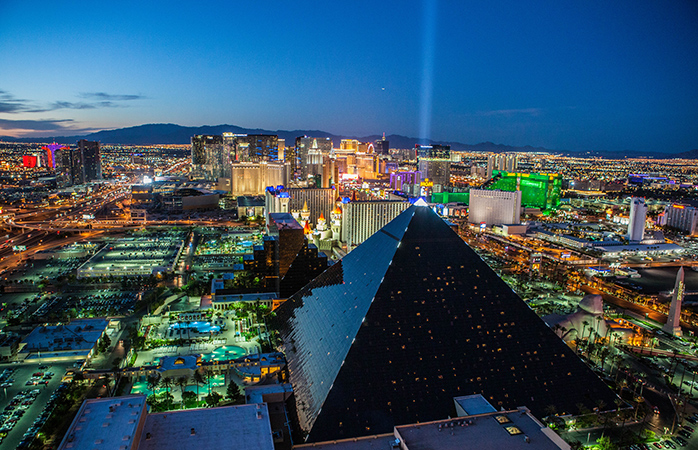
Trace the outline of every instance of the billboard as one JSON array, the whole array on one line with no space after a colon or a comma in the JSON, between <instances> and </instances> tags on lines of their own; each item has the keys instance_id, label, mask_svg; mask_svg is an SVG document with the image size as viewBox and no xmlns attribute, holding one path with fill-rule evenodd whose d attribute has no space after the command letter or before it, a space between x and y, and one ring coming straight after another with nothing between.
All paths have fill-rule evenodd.
<instances>
[{"instance_id":1,"label":"billboard","mask_svg":"<svg viewBox=\"0 0 698 450\"><path fill-rule=\"evenodd\" d=\"M35 168L37 165L37 157L33 155L23 155L23 167L28 168Z\"/></svg>"}]
</instances>

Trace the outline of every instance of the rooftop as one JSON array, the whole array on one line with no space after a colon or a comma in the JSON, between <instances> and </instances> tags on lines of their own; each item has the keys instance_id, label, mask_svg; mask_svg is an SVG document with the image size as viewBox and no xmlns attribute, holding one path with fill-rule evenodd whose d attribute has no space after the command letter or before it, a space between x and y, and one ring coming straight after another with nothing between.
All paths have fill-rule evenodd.
<instances>
[{"instance_id":1,"label":"rooftop","mask_svg":"<svg viewBox=\"0 0 698 450\"><path fill-rule=\"evenodd\" d=\"M273 450L274 446L268 411L266 404L230 406L206 409L192 409L149 414L142 432L138 450L170 450L174 448L213 448L220 450L250 448L248 449Z\"/></svg>"},{"instance_id":2,"label":"rooftop","mask_svg":"<svg viewBox=\"0 0 698 450\"><path fill-rule=\"evenodd\" d=\"M465 412L461 415L475 415L487 413L496 412L496 410L481 394L476 394L472 395L462 396L454 398L455 403Z\"/></svg>"},{"instance_id":3,"label":"rooftop","mask_svg":"<svg viewBox=\"0 0 698 450\"><path fill-rule=\"evenodd\" d=\"M23 341L26 345L24 351L44 351L48 352L66 350L77 351L81 350L88 351L92 349L108 325L108 320L101 318L87 319L74 320L68 324L36 327Z\"/></svg>"},{"instance_id":4,"label":"rooftop","mask_svg":"<svg viewBox=\"0 0 698 450\"><path fill-rule=\"evenodd\" d=\"M146 414L145 395L133 395L114 398L90 399L84 401L58 449L72 449L77 450L98 448L102 450L125 450L134 448L134 438L138 427Z\"/></svg>"},{"instance_id":5,"label":"rooftop","mask_svg":"<svg viewBox=\"0 0 698 450\"><path fill-rule=\"evenodd\" d=\"M398 426L394 428L393 434L383 434L365 437L322 442L295 446L294 449L314 448L319 449L346 450L400 449L405 450L465 450L470 449L485 450L516 449L558 450L571 448L562 439L532 416L527 408L522 407L515 410L488 413L437 421Z\"/></svg>"},{"instance_id":6,"label":"rooftop","mask_svg":"<svg viewBox=\"0 0 698 450\"><path fill-rule=\"evenodd\" d=\"M417 450L435 448L446 450L476 449L481 450L499 450L504 448L508 450L525 449L550 450L569 449L568 445L551 430L543 425L531 415L527 408L520 408L516 410L498 412L419 424L415 424L396 427L395 435L401 439L407 450Z\"/></svg>"}]
</instances>

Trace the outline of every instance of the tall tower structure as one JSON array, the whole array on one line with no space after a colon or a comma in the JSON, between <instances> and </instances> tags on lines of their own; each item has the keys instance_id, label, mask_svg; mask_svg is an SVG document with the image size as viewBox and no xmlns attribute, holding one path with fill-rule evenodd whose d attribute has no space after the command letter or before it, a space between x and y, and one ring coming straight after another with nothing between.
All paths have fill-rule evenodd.
<instances>
[{"instance_id":1,"label":"tall tower structure","mask_svg":"<svg viewBox=\"0 0 698 450\"><path fill-rule=\"evenodd\" d=\"M374 144L375 152L379 154L380 155L388 155L389 153L389 142L385 137L385 133L383 133L382 139L376 140Z\"/></svg>"},{"instance_id":2,"label":"tall tower structure","mask_svg":"<svg viewBox=\"0 0 698 450\"><path fill-rule=\"evenodd\" d=\"M627 237L629 241L642 241L644 237L644 233L647 208L644 198L633 197L631 199Z\"/></svg>"},{"instance_id":3,"label":"tall tower structure","mask_svg":"<svg viewBox=\"0 0 698 450\"><path fill-rule=\"evenodd\" d=\"M487 163L487 171L486 178L491 180L493 172L496 168L497 159L497 155L495 154L491 154L488 156Z\"/></svg>"},{"instance_id":4,"label":"tall tower structure","mask_svg":"<svg viewBox=\"0 0 698 450\"><path fill-rule=\"evenodd\" d=\"M434 184L443 186L450 185L450 174L451 164L450 145L421 145L417 144L416 149L419 171L422 172L424 178L431 180Z\"/></svg>"},{"instance_id":5,"label":"tall tower structure","mask_svg":"<svg viewBox=\"0 0 698 450\"><path fill-rule=\"evenodd\" d=\"M668 319L662 331L677 336L681 336L682 332L680 326L680 322L681 308L685 290L684 277L684 271L683 267L680 267L676 279Z\"/></svg>"},{"instance_id":6,"label":"tall tower structure","mask_svg":"<svg viewBox=\"0 0 698 450\"><path fill-rule=\"evenodd\" d=\"M335 209L331 213L331 225L332 239L335 241L339 241L341 237L341 230L342 210L338 204Z\"/></svg>"},{"instance_id":7,"label":"tall tower structure","mask_svg":"<svg viewBox=\"0 0 698 450\"><path fill-rule=\"evenodd\" d=\"M82 157L82 161L84 168L84 178L86 182L102 179L102 174L100 150L100 143L98 142L88 141L83 139L78 141L77 145Z\"/></svg>"}]
</instances>

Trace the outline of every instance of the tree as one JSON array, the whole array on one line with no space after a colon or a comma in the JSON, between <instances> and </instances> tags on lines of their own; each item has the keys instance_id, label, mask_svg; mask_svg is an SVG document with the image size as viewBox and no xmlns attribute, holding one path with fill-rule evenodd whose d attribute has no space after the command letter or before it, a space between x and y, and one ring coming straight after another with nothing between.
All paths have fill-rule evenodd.
<instances>
[{"instance_id":1,"label":"tree","mask_svg":"<svg viewBox=\"0 0 698 450\"><path fill-rule=\"evenodd\" d=\"M202 374L198 369L197 371L195 371L192 377L192 380L196 383L197 389L196 395L198 400L199 396L199 386L205 382L204 378Z\"/></svg>"},{"instance_id":2,"label":"tree","mask_svg":"<svg viewBox=\"0 0 698 450\"><path fill-rule=\"evenodd\" d=\"M603 436L598 439L597 440L597 445L599 450L614 450L618 447L610 440L610 438L606 436Z\"/></svg>"},{"instance_id":3,"label":"tree","mask_svg":"<svg viewBox=\"0 0 698 450\"><path fill-rule=\"evenodd\" d=\"M149 391L153 392L157 389L160 384L160 376L157 374L153 375L151 375L147 377L147 386Z\"/></svg>"},{"instance_id":4,"label":"tree","mask_svg":"<svg viewBox=\"0 0 698 450\"><path fill-rule=\"evenodd\" d=\"M176 384L180 387L182 395L182 397L185 391L185 387L188 385L189 381L188 377L184 376L183 376L176 378Z\"/></svg>"},{"instance_id":5,"label":"tree","mask_svg":"<svg viewBox=\"0 0 698 450\"><path fill-rule=\"evenodd\" d=\"M203 375L203 376L206 381L208 388L207 392L210 394L211 392L211 382L214 376L213 371L210 369L205 369Z\"/></svg>"},{"instance_id":6,"label":"tree","mask_svg":"<svg viewBox=\"0 0 698 450\"><path fill-rule=\"evenodd\" d=\"M208 406L213 407L217 406L220 403L221 399L221 395L214 391L205 397L205 400Z\"/></svg>"},{"instance_id":7,"label":"tree","mask_svg":"<svg viewBox=\"0 0 698 450\"><path fill-rule=\"evenodd\" d=\"M235 382L231 381L228 385L226 394L229 399L235 404L245 404L245 396L240 388Z\"/></svg>"},{"instance_id":8,"label":"tree","mask_svg":"<svg viewBox=\"0 0 698 450\"><path fill-rule=\"evenodd\" d=\"M102 338L100 340L98 346L98 351L101 352L106 352L109 348L111 344L111 341L108 335L104 334Z\"/></svg>"},{"instance_id":9,"label":"tree","mask_svg":"<svg viewBox=\"0 0 698 450\"><path fill-rule=\"evenodd\" d=\"M601 369L604 370L605 361L606 359L610 354L610 350L608 347L604 347L599 350L599 357L600 361Z\"/></svg>"},{"instance_id":10,"label":"tree","mask_svg":"<svg viewBox=\"0 0 698 450\"><path fill-rule=\"evenodd\" d=\"M183 404L186 408L190 408L196 406L197 402L197 394L193 392L189 391L185 391L182 395Z\"/></svg>"},{"instance_id":11,"label":"tree","mask_svg":"<svg viewBox=\"0 0 698 450\"><path fill-rule=\"evenodd\" d=\"M170 390L174 383L172 378L170 377L164 377L161 381L162 386L166 389L166 393L169 394Z\"/></svg>"},{"instance_id":12,"label":"tree","mask_svg":"<svg viewBox=\"0 0 698 450\"><path fill-rule=\"evenodd\" d=\"M155 394L152 394L147 397L146 402L151 408L152 410L156 410L159 404L159 402Z\"/></svg>"}]
</instances>

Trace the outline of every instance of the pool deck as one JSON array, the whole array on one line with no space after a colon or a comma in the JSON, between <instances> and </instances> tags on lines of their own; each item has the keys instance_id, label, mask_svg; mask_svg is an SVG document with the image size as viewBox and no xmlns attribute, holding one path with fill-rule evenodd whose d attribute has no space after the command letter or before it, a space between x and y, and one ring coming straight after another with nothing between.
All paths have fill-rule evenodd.
<instances>
[{"instance_id":1,"label":"pool deck","mask_svg":"<svg viewBox=\"0 0 698 450\"><path fill-rule=\"evenodd\" d=\"M240 341L231 342L229 341L225 344L200 343L179 347L174 346L164 347L152 350L144 350L139 352L134 366L140 366L151 365L159 358L165 356L200 354L204 355L211 353L218 348L224 346L234 346L243 348L247 354L256 353L260 352L259 345L255 342L247 342L243 339L239 337Z\"/></svg>"}]
</instances>

